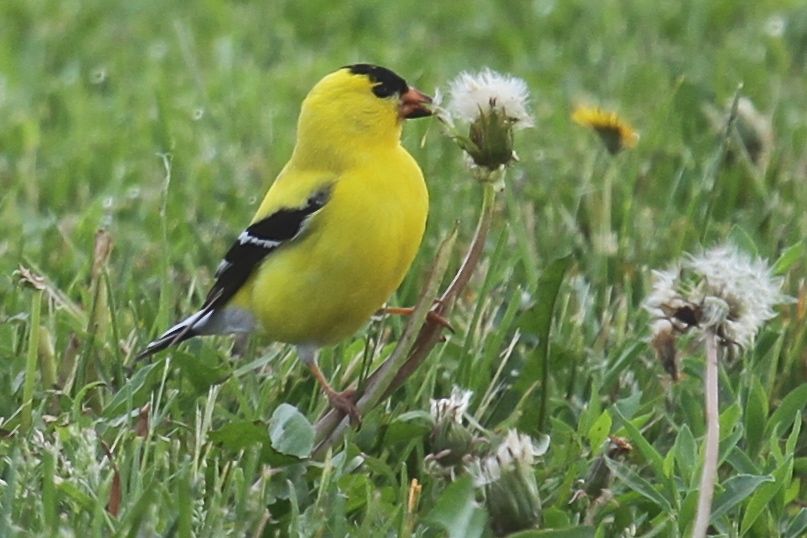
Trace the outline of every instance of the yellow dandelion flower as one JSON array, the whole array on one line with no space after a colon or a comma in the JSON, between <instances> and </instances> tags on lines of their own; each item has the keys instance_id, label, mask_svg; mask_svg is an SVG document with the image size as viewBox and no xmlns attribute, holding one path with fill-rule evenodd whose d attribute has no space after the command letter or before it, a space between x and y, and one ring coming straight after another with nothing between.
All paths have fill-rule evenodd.
<instances>
[{"instance_id":1,"label":"yellow dandelion flower","mask_svg":"<svg viewBox=\"0 0 807 538\"><path fill-rule=\"evenodd\" d=\"M618 116L615 112L605 111L597 107L578 106L572 114L572 120L579 124L592 129L599 135L609 153L613 155L624 149L629 149L635 147L639 137L638 133L624 120Z\"/></svg>"}]
</instances>

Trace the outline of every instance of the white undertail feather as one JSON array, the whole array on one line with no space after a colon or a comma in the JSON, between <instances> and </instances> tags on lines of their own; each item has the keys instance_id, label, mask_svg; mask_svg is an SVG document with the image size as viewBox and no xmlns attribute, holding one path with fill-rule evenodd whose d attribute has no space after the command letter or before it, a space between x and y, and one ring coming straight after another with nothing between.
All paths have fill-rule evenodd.
<instances>
[{"instance_id":1,"label":"white undertail feather","mask_svg":"<svg viewBox=\"0 0 807 538\"><path fill-rule=\"evenodd\" d=\"M148 344L146 348L139 356L144 357L191 337L199 335L245 333L254 331L256 326L254 318L251 313L243 309L234 307L227 307L221 310L213 311L201 310L194 313L170 328L157 338Z\"/></svg>"}]
</instances>

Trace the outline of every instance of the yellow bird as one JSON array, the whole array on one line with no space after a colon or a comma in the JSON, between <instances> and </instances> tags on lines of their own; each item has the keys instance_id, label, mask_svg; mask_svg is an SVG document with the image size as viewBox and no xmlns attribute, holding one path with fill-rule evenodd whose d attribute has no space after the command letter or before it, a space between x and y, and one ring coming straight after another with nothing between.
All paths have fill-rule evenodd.
<instances>
[{"instance_id":1,"label":"yellow bird","mask_svg":"<svg viewBox=\"0 0 807 538\"><path fill-rule=\"evenodd\" d=\"M430 115L430 99L387 68L366 64L355 64L338 69L318 82L303 101L298 123L296 144L291 157L270 188L250 224L231 245L215 273L215 281L201 308L147 345L138 359L197 335L247 333L261 328L271 340L297 345L298 355L321 385L332 406L358 419L358 413L350 394L337 392L331 387L317 365L317 350L352 335L379 309L402 282L422 241L428 210L428 193L419 165L400 143L403 120Z\"/></svg>"}]
</instances>

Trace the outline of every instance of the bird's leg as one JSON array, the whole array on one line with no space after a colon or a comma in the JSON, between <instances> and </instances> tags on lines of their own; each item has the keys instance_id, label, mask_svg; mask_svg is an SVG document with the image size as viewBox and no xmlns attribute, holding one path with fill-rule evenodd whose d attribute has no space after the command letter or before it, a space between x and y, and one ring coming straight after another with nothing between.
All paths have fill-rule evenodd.
<instances>
[{"instance_id":1,"label":"bird's leg","mask_svg":"<svg viewBox=\"0 0 807 538\"><path fill-rule=\"evenodd\" d=\"M356 394L355 390L350 389L340 392L336 391L330 384L318 366L316 359L316 350L306 346L298 346L298 354L319 384L326 395L332 408L341 412L350 417L351 425L358 426L361 424L361 413L355 404Z\"/></svg>"},{"instance_id":2,"label":"bird's leg","mask_svg":"<svg viewBox=\"0 0 807 538\"><path fill-rule=\"evenodd\" d=\"M427 314L426 318L428 322L439 325L447 329L453 333L455 330L449 321L444 317L433 310L430 310ZM396 307L384 306L380 311L381 313L393 315L399 315L408 316L414 312L414 307Z\"/></svg>"},{"instance_id":3,"label":"bird's leg","mask_svg":"<svg viewBox=\"0 0 807 538\"><path fill-rule=\"evenodd\" d=\"M355 404L356 391L349 389L338 393L327 381L315 362L311 365L307 365L311 372L317 380L328 398L331 407L349 416L351 425L358 426L361 424L361 414Z\"/></svg>"}]
</instances>

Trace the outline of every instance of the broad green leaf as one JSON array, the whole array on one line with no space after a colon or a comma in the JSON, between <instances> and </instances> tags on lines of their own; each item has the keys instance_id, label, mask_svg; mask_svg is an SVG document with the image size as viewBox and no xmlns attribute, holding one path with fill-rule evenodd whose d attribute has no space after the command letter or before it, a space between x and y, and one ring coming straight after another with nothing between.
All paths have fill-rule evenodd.
<instances>
[{"instance_id":1,"label":"broad green leaf","mask_svg":"<svg viewBox=\"0 0 807 538\"><path fill-rule=\"evenodd\" d=\"M678 468L683 476L685 483L694 484L697 479L694 475L694 472L697 467L697 457L698 453L697 444L687 424L685 424L680 428L676 438L673 449L675 452L675 457Z\"/></svg>"},{"instance_id":2,"label":"broad green leaf","mask_svg":"<svg viewBox=\"0 0 807 538\"><path fill-rule=\"evenodd\" d=\"M613 406L616 412L626 420L632 419L639 408L642 396L642 391L636 391L627 397L619 400Z\"/></svg>"},{"instance_id":3,"label":"broad green leaf","mask_svg":"<svg viewBox=\"0 0 807 538\"><path fill-rule=\"evenodd\" d=\"M807 256L807 249L805 246L805 241L802 240L786 248L775 263L772 270L773 274L779 276L783 275L795 264Z\"/></svg>"},{"instance_id":4,"label":"broad green leaf","mask_svg":"<svg viewBox=\"0 0 807 538\"><path fill-rule=\"evenodd\" d=\"M769 475L748 475L742 474L731 477L723 483L724 492L715 499L711 516L713 520L723 516L752 494L761 484L773 481L773 477Z\"/></svg>"},{"instance_id":5,"label":"broad green leaf","mask_svg":"<svg viewBox=\"0 0 807 538\"><path fill-rule=\"evenodd\" d=\"M792 457L788 457L785 462L776 469L772 475L773 481L762 485L753 495L746 506L740 529L740 536L745 535L763 512L780 489L789 486L793 465L793 461Z\"/></svg>"},{"instance_id":6,"label":"broad green leaf","mask_svg":"<svg viewBox=\"0 0 807 538\"><path fill-rule=\"evenodd\" d=\"M663 469L665 476L673 476L675 471L675 450L668 450L667 454L664 456L663 463Z\"/></svg>"},{"instance_id":7,"label":"broad green leaf","mask_svg":"<svg viewBox=\"0 0 807 538\"><path fill-rule=\"evenodd\" d=\"M475 490L472 479L469 475L464 475L452 483L445 489L437 500L434 506L425 517L425 521L436 525L447 531L449 538L477 538L485 532L487 515L485 511L479 506L475 499Z\"/></svg>"},{"instance_id":8,"label":"broad green leaf","mask_svg":"<svg viewBox=\"0 0 807 538\"><path fill-rule=\"evenodd\" d=\"M306 417L290 404L284 403L277 407L269 421L269 435L272 447L280 453L300 458L304 458L309 456L313 447L315 432L313 427Z\"/></svg>"},{"instance_id":9,"label":"broad green leaf","mask_svg":"<svg viewBox=\"0 0 807 538\"><path fill-rule=\"evenodd\" d=\"M702 393L698 392L693 394L692 392L686 390L682 392L680 399L680 408L683 413L682 420L688 424L694 437L697 439L703 436L705 432L705 424L704 405Z\"/></svg>"},{"instance_id":10,"label":"broad green leaf","mask_svg":"<svg viewBox=\"0 0 807 538\"><path fill-rule=\"evenodd\" d=\"M792 479L790 484L788 488L781 490L778 496L782 496L782 502L779 504L782 506L789 506L793 502L800 498L801 488L801 479L798 477Z\"/></svg>"},{"instance_id":11,"label":"broad green leaf","mask_svg":"<svg viewBox=\"0 0 807 538\"><path fill-rule=\"evenodd\" d=\"M737 474L752 474L757 475L761 474L761 470L750 458L745 452L736 447L726 456L726 462L729 463Z\"/></svg>"},{"instance_id":12,"label":"broad green leaf","mask_svg":"<svg viewBox=\"0 0 807 538\"><path fill-rule=\"evenodd\" d=\"M765 426L768 414L768 396L758 376L754 375L750 383L750 388L746 401L744 419L744 427L746 434L747 451L750 457L754 457L758 453L764 438Z\"/></svg>"},{"instance_id":13,"label":"broad green leaf","mask_svg":"<svg viewBox=\"0 0 807 538\"><path fill-rule=\"evenodd\" d=\"M657 479L666 482L667 478L664 471L663 459L660 454L646 439L639 429L621 413L617 405L611 408L611 409L617 419L617 421L625 430L628 438L644 457L648 462L655 473Z\"/></svg>"},{"instance_id":14,"label":"broad green leaf","mask_svg":"<svg viewBox=\"0 0 807 538\"><path fill-rule=\"evenodd\" d=\"M587 433L587 437L592 451L598 453L602 447L605 441L610 433L612 424L612 419L610 413L605 409L595 421Z\"/></svg>"},{"instance_id":15,"label":"broad green leaf","mask_svg":"<svg viewBox=\"0 0 807 538\"><path fill-rule=\"evenodd\" d=\"M786 395L777 409L772 414L766 426L765 433L765 437L769 438L780 424L784 423L788 426L793 423L794 418L797 412L807 406L807 383L804 383Z\"/></svg>"},{"instance_id":16,"label":"broad green leaf","mask_svg":"<svg viewBox=\"0 0 807 538\"><path fill-rule=\"evenodd\" d=\"M694 523L699 495L699 489L696 487L691 487L686 493L680 503L679 518L679 529L682 531L691 528ZM693 480L698 480L698 476Z\"/></svg>"},{"instance_id":17,"label":"broad green leaf","mask_svg":"<svg viewBox=\"0 0 807 538\"><path fill-rule=\"evenodd\" d=\"M571 523L569 513L557 507L550 507L543 510L541 516L543 527L554 528L565 528L571 526Z\"/></svg>"},{"instance_id":18,"label":"broad green leaf","mask_svg":"<svg viewBox=\"0 0 807 538\"><path fill-rule=\"evenodd\" d=\"M721 441L733 433L735 427L741 418L742 412L741 408L736 402L728 407L721 413L719 418L720 436Z\"/></svg>"},{"instance_id":19,"label":"broad green leaf","mask_svg":"<svg viewBox=\"0 0 807 538\"><path fill-rule=\"evenodd\" d=\"M738 428L733 431L729 436L721 439L719 447L719 465L722 465L723 463L734 450L743 435L742 429Z\"/></svg>"},{"instance_id":20,"label":"broad green leaf","mask_svg":"<svg viewBox=\"0 0 807 538\"><path fill-rule=\"evenodd\" d=\"M801 430L802 422L802 414L801 410L798 410L795 415L791 432L785 444L785 454L794 454L795 452Z\"/></svg>"}]
</instances>

